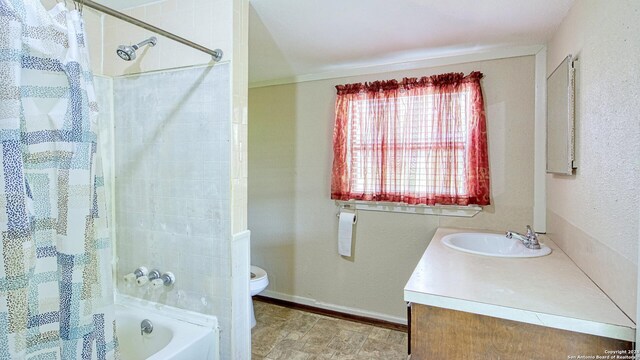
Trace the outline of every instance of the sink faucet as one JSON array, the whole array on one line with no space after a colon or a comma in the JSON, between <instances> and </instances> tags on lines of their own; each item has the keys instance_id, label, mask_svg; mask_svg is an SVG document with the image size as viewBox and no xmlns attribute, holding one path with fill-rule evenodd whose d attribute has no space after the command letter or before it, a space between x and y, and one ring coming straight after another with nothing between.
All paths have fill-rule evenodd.
<instances>
[{"instance_id":1,"label":"sink faucet","mask_svg":"<svg viewBox=\"0 0 640 360\"><path fill-rule=\"evenodd\" d=\"M510 239L514 237L514 236L524 244L524 246L530 249L540 249L540 247L536 233L533 231L530 225L526 225L527 231L525 235L512 231L506 231L506 237Z\"/></svg>"}]
</instances>

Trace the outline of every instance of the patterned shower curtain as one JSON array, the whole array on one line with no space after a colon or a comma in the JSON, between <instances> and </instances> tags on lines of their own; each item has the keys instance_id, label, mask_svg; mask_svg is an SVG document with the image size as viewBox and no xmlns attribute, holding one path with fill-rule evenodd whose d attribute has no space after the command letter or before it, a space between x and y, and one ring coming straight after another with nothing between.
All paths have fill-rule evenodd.
<instances>
[{"instance_id":1,"label":"patterned shower curtain","mask_svg":"<svg viewBox=\"0 0 640 360\"><path fill-rule=\"evenodd\" d=\"M105 201L97 145L97 109L81 14L77 11L68 11L62 2L47 12L38 0L0 0L0 131L1 153L0 184L0 230L2 238L0 272L0 359L116 359L116 342L113 303L110 238L106 225Z\"/></svg>"}]
</instances>

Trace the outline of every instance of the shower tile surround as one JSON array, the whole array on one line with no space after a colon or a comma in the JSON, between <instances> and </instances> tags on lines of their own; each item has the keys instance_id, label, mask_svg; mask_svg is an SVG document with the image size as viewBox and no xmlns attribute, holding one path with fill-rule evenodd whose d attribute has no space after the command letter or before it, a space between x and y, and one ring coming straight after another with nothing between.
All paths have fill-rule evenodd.
<instances>
[{"instance_id":1,"label":"shower tile surround","mask_svg":"<svg viewBox=\"0 0 640 360\"><path fill-rule=\"evenodd\" d=\"M125 294L189 310L217 316L222 329L231 329L230 202L230 77L229 64L218 64L213 67L200 67L125 76L113 78L114 147L116 254L116 284L119 292ZM124 283L122 277L141 265L174 272L177 283L171 288L165 288L154 291L149 287L135 287ZM229 331L221 331L221 353L228 353Z\"/></svg>"},{"instance_id":2,"label":"shower tile surround","mask_svg":"<svg viewBox=\"0 0 640 360\"><path fill-rule=\"evenodd\" d=\"M137 195L123 203L127 197L120 193L117 217L113 215L119 236L114 242L127 248L114 246L114 259L118 259L116 278L140 265L137 260L155 258L170 265L160 267L164 271L175 271L178 281L171 291L163 295L141 293L137 296L204 312L215 313L222 329L220 352L223 359L250 352L250 333L239 319L243 313L231 299L237 296L238 285L231 286L232 268L237 269L249 252L241 254L241 259L231 256L232 250L244 249L243 231L247 229L247 138L248 20L249 0L159 0L134 8L128 0L124 13L212 49L219 48L224 52L223 62L216 64L212 72L225 71L224 76L209 73L193 92L192 101L197 98L216 99L205 121L214 127L202 130L224 137L199 147L193 144L195 136L177 133L174 143L163 144L170 152L188 154L195 147L196 158L206 154L202 178L191 181L187 173L179 180L173 175L181 171L191 171L164 154L162 164L144 165L140 168L126 170L141 173L151 168L157 175L159 189L144 188L149 182L149 177L133 174L124 174L111 170L117 175L115 192L120 192L123 186L130 186L129 192ZM187 78L189 84L194 85L200 74L196 68L212 65L210 56L136 26L92 10L85 6L85 18L89 36L93 73L112 77L116 96L127 81L138 81L139 85L127 95L119 94L115 108L116 125L130 126L135 133L129 137L139 136L140 130L130 125L129 120L139 124L155 124L159 127L144 129L153 132L154 137L123 145L122 129L109 139L116 139L116 154L144 146L146 153L136 152L143 159L150 159L150 152L160 153L165 150L150 142L165 142L171 117L195 117L191 125L203 123L195 118L203 117L206 113L186 114L199 111L204 104L195 107L185 104L174 109L175 113L161 115L171 101L184 95L187 89L179 89L168 81L172 70L185 74L193 70L197 74ZM158 46L143 48L134 62L121 61L113 52L118 45L136 43L152 35L158 36ZM145 231L125 226L136 225L150 216L151 207L159 207L160 211L153 210L157 227ZM189 221L191 236L174 229L177 220L161 222L166 218L178 213L181 218ZM198 191L196 187L203 187L203 191L218 191L222 194L214 202L204 196L190 198L188 192ZM162 194L162 198L147 200L153 204L132 205L152 190ZM192 182L174 186L185 190L179 195L168 191L166 184L174 180ZM134 102L143 109L123 115L123 104ZM222 225L216 223L221 218L215 218L218 207L223 208L225 218ZM220 151L206 149L220 144L223 139L227 141ZM163 97L154 87L168 90L173 93ZM171 170L157 170L152 166L175 167ZM230 160L226 165L216 161L218 157ZM114 6L111 0L99 1L106 6ZM127 219L122 212L129 216L142 214L137 219ZM203 267L208 275L203 277L198 273ZM121 292L127 292L119 282L117 289ZM54 6L55 0L42 0ZM116 165L121 166L121 159L115 159ZM134 75L127 80L124 75ZM175 178L167 179L165 173ZM186 226L184 222L176 226Z\"/></svg>"},{"instance_id":3,"label":"shower tile surround","mask_svg":"<svg viewBox=\"0 0 640 360\"><path fill-rule=\"evenodd\" d=\"M98 134L101 153L101 158L103 170L104 182L108 221L112 238L116 236L112 225L114 216L113 197L114 186L113 181L113 154L114 146L113 142L114 138L113 120L113 82L110 77L98 76L94 76L94 86L96 95L96 99L99 105L98 119L99 125ZM115 247L113 249L115 254Z\"/></svg>"}]
</instances>

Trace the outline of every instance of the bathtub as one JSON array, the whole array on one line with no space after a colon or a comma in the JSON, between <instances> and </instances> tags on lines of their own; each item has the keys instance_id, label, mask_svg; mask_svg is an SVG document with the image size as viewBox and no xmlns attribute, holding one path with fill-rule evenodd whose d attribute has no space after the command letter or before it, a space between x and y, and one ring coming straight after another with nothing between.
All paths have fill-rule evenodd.
<instances>
[{"instance_id":1,"label":"bathtub","mask_svg":"<svg viewBox=\"0 0 640 360\"><path fill-rule=\"evenodd\" d=\"M219 332L217 320L214 316L208 316L119 294L116 299L115 311L116 315L116 327L122 360L191 360L195 359L212 360L219 360ZM153 323L153 330L150 334L140 335L140 324L145 318Z\"/></svg>"}]
</instances>

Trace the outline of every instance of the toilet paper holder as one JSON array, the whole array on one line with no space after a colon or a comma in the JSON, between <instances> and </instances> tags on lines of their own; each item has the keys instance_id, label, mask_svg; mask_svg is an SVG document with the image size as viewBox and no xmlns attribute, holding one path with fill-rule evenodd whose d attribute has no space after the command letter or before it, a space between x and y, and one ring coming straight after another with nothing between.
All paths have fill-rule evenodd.
<instances>
[{"instance_id":1,"label":"toilet paper holder","mask_svg":"<svg viewBox=\"0 0 640 360\"><path fill-rule=\"evenodd\" d=\"M341 212L344 210L349 210L349 212L352 212L356 214L353 224L355 224L357 223L357 209L355 206L347 205L338 205L339 209L337 213L336 212L336 216L339 220Z\"/></svg>"}]
</instances>

